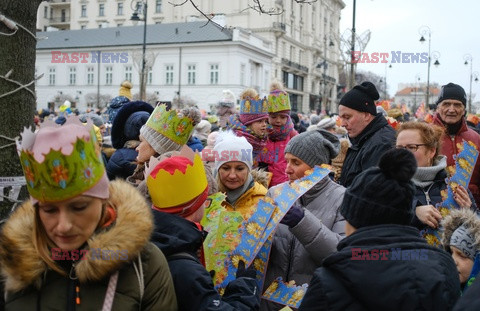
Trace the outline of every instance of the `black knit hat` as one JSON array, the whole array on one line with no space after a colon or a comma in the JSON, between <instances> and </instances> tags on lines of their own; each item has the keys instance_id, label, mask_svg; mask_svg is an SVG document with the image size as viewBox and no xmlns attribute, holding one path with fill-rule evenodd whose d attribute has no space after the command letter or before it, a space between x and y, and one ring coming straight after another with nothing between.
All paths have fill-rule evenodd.
<instances>
[{"instance_id":1,"label":"black knit hat","mask_svg":"<svg viewBox=\"0 0 480 311\"><path fill-rule=\"evenodd\" d=\"M461 86L453 83L449 83L447 84L442 86L441 89L438 99L436 103L437 105L443 101L444 100L450 99L457 100L461 101L464 106L466 105L466 101L467 99L465 91Z\"/></svg>"},{"instance_id":2,"label":"black knit hat","mask_svg":"<svg viewBox=\"0 0 480 311\"><path fill-rule=\"evenodd\" d=\"M377 114L376 110L375 101L379 99L379 94L374 84L368 81L357 85L342 97L339 104L355 110L363 112L367 112L373 115Z\"/></svg>"},{"instance_id":3,"label":"black knit hat","mask_svg":"<svg viewBox=\"0 0 480 311\"><path fill-rule=\"evenodd\" d=\"M417 168L416 160L410 151L403 149L392 149L384 153L379 162L379 167L372 167L363 172L356 177L350 187L348 187L345 193L340 212L353 227L358 228L383 224L394 224L409 225L413 216L412 205L415 189L413 184L410 179L414 174Z\"/></svg>"}]
</instances>

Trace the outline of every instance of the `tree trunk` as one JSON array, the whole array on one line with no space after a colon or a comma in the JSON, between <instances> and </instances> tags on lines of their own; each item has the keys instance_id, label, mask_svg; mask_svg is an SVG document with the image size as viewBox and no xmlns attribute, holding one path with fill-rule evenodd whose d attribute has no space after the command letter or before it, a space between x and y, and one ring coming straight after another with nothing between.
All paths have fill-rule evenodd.
<instances>
[{"instance_id":1,"label":"tree trunk","mask_svg":"<svg viewBox=\"0 0 480 311\"><path fill-rule=\"evenodd\" d=\"M18 88L19 85L0 77L0 114L2 118L0 125L0 159L0 193L0 218L5 219L15 202L23 200L29 196L25 186L22 186L18 197L14 190L14 185L8 177L24 176L15 146L10 139L19 136L25 126L33 126L33 119L36 106L36 99L28 90L22 89L4 97L1 96ZM0 35L0 76L4 77L11 71L8 78L18 82L22 85L28 84L35 79L36 41L33 36L19 26L17 32L11 36ZM0 14L24 27L35 35L36 29L37 11L41 0L0 0ZM0 22L0 33L14 33L4 23ZM27 88L35 92L34 83Z\"/></svg>"}]
</instances>

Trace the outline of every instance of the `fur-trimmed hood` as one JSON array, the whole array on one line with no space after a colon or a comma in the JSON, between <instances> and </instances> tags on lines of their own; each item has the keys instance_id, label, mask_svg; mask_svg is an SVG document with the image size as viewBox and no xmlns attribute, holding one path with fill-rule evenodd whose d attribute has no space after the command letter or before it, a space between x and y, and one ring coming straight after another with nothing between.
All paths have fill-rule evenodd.
<instances>
[{"instance_id":1,"label":"fur-trimmed hood","mask_svg":"<svg viewBox=\"0 0 480 311\"><path fill-rule=\"evenodd\" d=\"M253 180L264 186L264 187L268 189L271 178L271 173L269 176L269 172L267 172L262 169L254 169L249 173L251 173Z\"/></svg>"},{"instance_id":2,"label":"fur-trimmed hood","mask_svg":"<svg viewBox=\"0 0 480 311\"><path fill-rule=\"evenodd\" d=\"M472 211L473 210L462 208L464 209L458 209L452 210L448 216L443 219L442 224L443 229L442 236L442 244L446 250L450 251L450 240L453 233L458 227L465 223L465 225L469 231L474 237L475 243L474 247L477 251L480 251L480 220L479 215Z\"/></svg>"},{"instance_id":3,"label":"fur-trimmed hood","mask_svg":"<svg viewBox=\"0 0 480 311\"><path fill-rule=\"evenodd\" d=\"M117 219L109 228L96 232L87 242L87 249L118 250L128 250L128 262L134 259L149 241L153 226L151 211L141 194L134 188L121 180L116 180L109 184L110 197L108 204L117 210ZM33 242L34 207L31 202L27 201L16 210L4 225L0 239L0 255L2 274L5 279L6 291L19 291L31 285L39 285L43 275L49 268L36 251ZM75 268L77 276L80 282L97 281L102 279L119 269L125 264L126 260L116 259L106 260L92 259L89 252L87 259L78 261Z\"/></svg>"}]
</instances>

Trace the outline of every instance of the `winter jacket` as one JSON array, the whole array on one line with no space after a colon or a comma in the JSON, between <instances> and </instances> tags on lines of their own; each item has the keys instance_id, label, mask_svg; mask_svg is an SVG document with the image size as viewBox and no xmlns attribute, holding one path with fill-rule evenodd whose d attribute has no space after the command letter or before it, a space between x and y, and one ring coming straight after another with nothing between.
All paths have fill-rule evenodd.
<instances>
[{"instance_id":1,"label":"winter jacket","mask_svg":"<svg viewBox=\"0 0 480 311\"><path fill-rule=\"evenodd\" d=\"M262 162L268 163L268 171L272 174L272 178L270 183L270 187L277 185L284 182L288 181L288 177L285 172L286 167L287 163L285 159L285 150L286 146L292 137L298 134L296 131L292 130L289 135L285 140L279 141L272 141L268 138L266 145L266 155L261 155L267 157L262 159Z\"/></svg>"},{"instance_id":2,"label":"winter jacket","mask_svg":"<svg viewBox=\"0 0 480 311\"><path fill-rule=\"evenodd\" d=\"M344 196L345 188L332 181L329 177L325 177L299 199L299 203L304 207L305 216L297 225L291 228L279 223L275 233L267 269L264 286L264 290L278 277L282 277L283 281L288 282L294 280L297 286L309 282L316 268L320 266L324 258L335 252L338 242L344 237L345 221L339 210ZM282 307L270 302L262 301L261 310L278 310ZM269 191L270 194L276 187L272 187Z\"/></svg>"},{"instance_id":3,"label":"winter jacket","mask_svg":"<svg viewBox=\"0 0 480 311\"><path fill-rule=\"evenodd\" d=\"M468 127L466 124L465 118L462 118L462 124L460 128L455 136L445 134L442 141L442 146L441 153L447 156L447 166L455 165L455 162L452 156L459 153L458 145L462 144L463 140L473 142L477 148L480 146L480 135L476 132ZM480 160L477 160L469 185L469 189L472 193L478 207L480 205ZM434 118L434 124L444 127L446 130L445 126L440 118L437 113Z\"/></svg>"},{"instance_id":4,"label":"winter jacket","mask_svg":"<svg viewBox=\"0 0 480 311\"><path fill-rule=\"evenodd\" d=\"M454 261L448 253L433 246L429 246L425 240L419 236L419 231L413 227L390 224L383 225L363 227L341 241L338 246L338 252L331 255L323 262L322 267L316 270L299 310L409 310L451 310L460 295L458 274Z\"/></svg>"},{"instance_id":5,"label":"winter jacket","mask_svg":"<svg viewBox=\"0 0 480 311\"><path fill-rule=\"evenodd\" d=\"M350 186L354 178L360 173L371 167L376 166L382 154L393 147L395 143L395 131L381 114L377 115L357 137L351 139L352 144L348 150L344 162L339 182L345 187Z\"/></svg>"},{"instance_id":6,"label":"winter jacket","mask_svg":"<svg viewBox=\"0 0 480 311\"><path fill-rule=\"evenodd\" d=\"M198 229L195 223L175 215L153 210L155 226L151 241L160 248L167 258L173 280L178 303L179 311L223 310L256 310L259 306L259 292L255 280L251 278L239 278L229 283L223 296L219 295L214 286L211 275L199 261L197 255L202 246L204 233Z\"/></svg>"},{"instance_id":7,"label":"winter jacket","mask_svg":"<svg viewBox=\"0 0 480 311\"><path fill-rule=\"evenodd\" d=\"M258 202L261 199L266 195L267 189L262 185L259 182L255 181L253 186L250 188L243 194L237 200L234 205L232 205L226 201L223 201L222 204L228 211L239 211L244 218L251 213L252 209Z\"/></svg>"},{"instance_id":8,"label":"winter jacket","mask_svg":"<svg viewBox=\"0 0 480 311\"><path fill-rule=\"evenodd\" d=\"M112 310L177 310L176 300L173 284L166 259L159 249L149 242L153 224L151 210L137 191L123 181L118 180L110 183L110 198L108 202L117 212L116 221L106 229L98 229L87 242L85 248L89 253L84 260L77 260L72 269L72 261L64 260L56 260L58 267L64 270L66 274L62 275L49 268L34 247L34 230L35 208L29 200L15 211L5 224L0 239L0 256L3 277L5 278L6 310L101 310L111 275L118 271L118 280L113 300ZM127 258L122 256L105 259L94 258L93 251L116 250L126 251ZM79 305L75 305L75 282L69 276L73 268L78 279L79 293L81 301ZM143 271L143 275L135 271ZM142 298L140 292L144 291Z\"/></svg>"},{"instance_id":9,"label":"winter jacket","mask_svg":"<svg viewBox=\"0 0 480 311\"><path fill-rule=\"evenodd\" d=\"M138 152L134 149L139 145L140 141L127 141L125 148L117 149L110 158L107 164L106 169L109 180L112 180L118 177L124 179L132 175L136 167L136 159Z\"/></svg>"},{"instance_id":10,"label":"winter jacket","mask_svg":"<svg viewBox=\"0 0 480 311\"><path fill-rule=\"evenodd\" d=\"M474 311L476 310L480 310L480 282L478 279L480 276L477 276L477 280L466 290L455 306L454 311L463 311L470 310Z\"/></svg>"}]
</instances>

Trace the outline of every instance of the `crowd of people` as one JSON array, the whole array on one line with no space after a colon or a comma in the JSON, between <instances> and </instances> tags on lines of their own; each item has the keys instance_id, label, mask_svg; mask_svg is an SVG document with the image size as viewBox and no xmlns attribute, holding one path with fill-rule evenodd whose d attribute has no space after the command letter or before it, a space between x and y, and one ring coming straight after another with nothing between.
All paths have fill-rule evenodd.
<instances>
[{"instance_id":1,"label":"crowd of people","mask_svg":"<svg viewBox=\"0 0 480 311\"><path fill-rule=\"evenodd\" d=\"M153 106L143 101L131 101L131 84L124 82L107 110L108 117L91 112L71 117L66 109L52 121L41 112L35 132L24 130L18 150L30 198L13 211L3 225L0 237L0 259L2 298L1 307L6 310L279 310L286 306L262 296L270 284L281 277L285 285L309 284L303 299L295 308L303 310L478 310L480 306L480 282L475 281L480 269L480 220L477 207L480 202L480 161L470 160L469 183L464 185L449 183L464 140L479 148L480 136L467 122L466 93L460 85L450 83L442 87L432 122L404 119L394 128L376 104L379 94L374 84L366 81L354 87L339 100L338 115L314 115L302 120L292 109L287 91L279 81L272 81L268 95L262 97L250 87L239 94L240 105L237 111L235 93L225 90L214 115L203 116L197 107L179 108L164 104ZM214 283L215 270L207 270L204 242L208 234L201 224L218 193L225 194L219 210L241 216L242 230L258 212L260 201L273 202L276 191L305 179L318 165L330 172L299 196L279 221L268 240L268 259L264 268L240 259L233 262L235 271L225 288L219 290ZM425 230L439 230L442 237L439 245L431 245L422 234ZM438 209L448 191L452 192L455 206L448 212ZM226 233L215 238L228 239ZM112 130L106 135L107 123Z\"/></svg>"}]
</instances>

